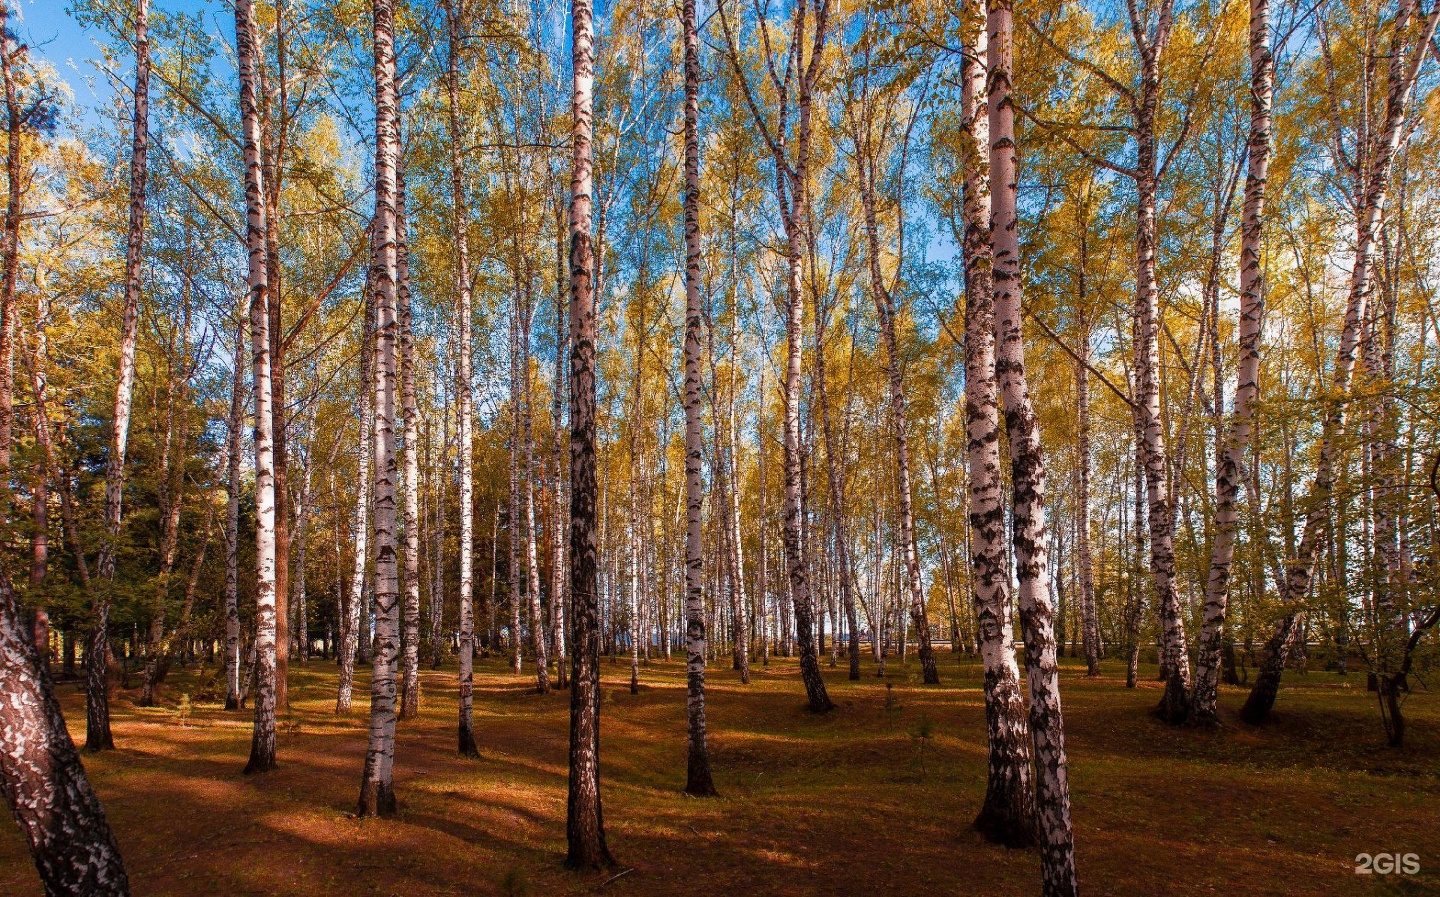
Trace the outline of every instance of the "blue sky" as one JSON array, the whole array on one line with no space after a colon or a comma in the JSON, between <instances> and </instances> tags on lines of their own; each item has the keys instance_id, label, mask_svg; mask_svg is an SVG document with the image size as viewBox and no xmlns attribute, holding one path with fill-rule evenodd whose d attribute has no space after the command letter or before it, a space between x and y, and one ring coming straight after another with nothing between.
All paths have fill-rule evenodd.
<instances>
[{"instance_id":1,"label":"blue sky","mask_svg":"<svg viewBox=\"0 0 1440 897\"><path fill-rule=\"evenodd\" d=\"M109 100L111 92L105 80L95 77L96 69L90 62L99 57L100 53L90 35L69 13L68 4L60 0L17 0L23 17L20 22L11 24L20 39L30 47L33 54L50 61L74 92L76 104L87 110ZM93 82L93 91L86 81Z\"/></svg>"},{"instance_id":2,"label":"blue sky","mask_svg":"<svg viewBox=\"0 0 1440 897\"><path fill-rule=\"evenodd\" d=\"M108 79L102 76L94 62L102 57L98 44L104 36L82 25L72 14L70 0L10 0L20 11L19 22L12 21L12 27L35 56L48 60L71 88L83 122L94 122L95 110L112 101L113 91ZM178 11L204 14L208 25L213 27L215 13L224 10L221 5L205 0L151 0L151 12ZM129 75L127 58L124 74Z\"/></svg>"}]
</instances>

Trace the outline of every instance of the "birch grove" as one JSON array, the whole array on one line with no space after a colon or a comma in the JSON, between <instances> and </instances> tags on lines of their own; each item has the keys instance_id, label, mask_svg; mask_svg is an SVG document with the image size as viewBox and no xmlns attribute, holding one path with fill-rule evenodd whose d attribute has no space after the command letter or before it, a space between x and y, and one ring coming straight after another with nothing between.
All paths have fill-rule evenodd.
<instances>
[{"instance_id":1,"label":"birch grove","mask_svg":"<svg viewBox=\"0 0 1440 897\"><path fill-rule=\"evenodd\" d=\"M469 861L410 864L415 826L457 831L502 892L653 886L661 873L693 890L855 890L876 873L906 892L959 879L978 892L1143 891L1159 878L1179 894L1280 874L1298 892L1333 890L1336 868L1426 879L1440 637L1440 391L1435 386L1440 230L1440 1L1078 3L777 0L524 4L375 0L77 0L64 8L0 2L4 214L0 230L0 784L22 836L0 842L0 881L32 881L5 863L27 848L46 894L170 892L181 873L155 865L154 843L173 843L187 875L294 873L272 888L314 891L314 844L286 813L348 800L378 863L322 863L347 890L476 887ZM263 863L229 836L259 811L286 832ZM1207 862L1184 867L1154 843L1205 842ZM1233 824L1238 808L1266 817L1264 845ZM1277 798L1276 757L1307 779ZM1301 868L1282 853L1304 839L1324 861ZM896 823L849 830L863 805ZM247 785L212 788L222 765Z\"/></svg>"}]
</instances>

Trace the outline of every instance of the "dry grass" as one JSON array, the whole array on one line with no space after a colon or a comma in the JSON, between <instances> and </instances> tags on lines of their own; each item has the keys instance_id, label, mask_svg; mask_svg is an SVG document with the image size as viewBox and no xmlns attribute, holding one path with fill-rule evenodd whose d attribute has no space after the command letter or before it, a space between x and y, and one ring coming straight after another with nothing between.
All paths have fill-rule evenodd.
<instances>
[{"instance_id":1,"label":"dry grass","mask_svg":"<svg viewBox=\"0 0 1440 897\"><path fill-rule=\"evenodd\" d=\"M199 693L195 671L176 673L157 708L134 708L131 693L118 692L114 704L117 751L84 759L117 833L137 895L331 895L534 894L1024 894L1038 891L1038 855L988 846L969 829L983 794L985 750L978 667L944 657L941 688L919 686L917 666L892 664L893 706L869 665L858 684L825 670L838 711L819 718L806 712L794 662L776 661L745 688L727 668L710 671L708 715L719 800L684 797L684 676L680 663L649 665L638 697L628 694L628 665L604 663L602 774L608 838L623 877L563 872L567 695L533 695L531 677L513 678L498 660L483 661L476 676L476 721L483 759L466 762L455 755L453 670L424 673L422 717L401 726L396 767L399 816L382 822L352 819L365 741L364 682L352 717L333 717L334 666L292 667L292 711L281 723L279 771L252 779L239 774L248 752L250 718L197 700L185 726L176 708L183 692ZM1125 690L1113 667L1098 681L1067 665L1063 684L1079 868L1086 895L1224 894L1415 894L1440 892L1440 700L1419 691L1408 702L1411 744L1399 752L1382 747L1377 715L1361 676L1289 675L1274 724L1255 730L1230 721L1215 733L1169 728L1148 717L1158 689ZM0 822L0 895L39 893L39 884L16 828ZM1353 862L1358 852L1419 853L1423 870L1416 876L1356 876ZM83 739L83 694L66 684L61 694L78 740ZM1221 705L1237 707L1242 695L1227 690Z\"/></svg>"}]
</instances>

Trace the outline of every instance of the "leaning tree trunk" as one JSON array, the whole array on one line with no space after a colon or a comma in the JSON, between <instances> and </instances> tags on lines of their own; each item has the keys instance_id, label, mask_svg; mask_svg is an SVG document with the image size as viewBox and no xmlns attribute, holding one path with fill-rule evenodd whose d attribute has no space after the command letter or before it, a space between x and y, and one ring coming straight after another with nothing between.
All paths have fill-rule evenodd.
<instances>
[{"instance_id":1,"label":"leaning tree trunk","mask_svg":"<svg viewBox=\"0 0 1440 897\"><path fill-rule=\"evenodd\" d=\"M687 682L687 776L685 793L695 796L716 795L708 753L705 704L706 628L704 608L703 484L702 479L703 426L701 415L700 329L701 325L700 264L702 250L700 234L699 88L700 72L696 0L683 0L682 19L684 50L684 231L686 252L685 275L686 312L684 337L685 489L686 522L685 543L685 598ZM760 413L763 418L763 393Z\"/></svg>"},{"instance_id":2,"label":"leaning tree trunk","mask_svg":"<svg viewBox=\"0 0 1440 897\"><path fill-rule=\"evenodd\" d=\"M6 760L0 767L0 788L28 842L47 897L68 897L72 895L129 895L129 883L117 844L100 803L90 785L18 605L8 575L0 571L0 679L6 683L6 700L0 704L0 753Z\"/></svg>"},{"instance_id":3,"label":"leaning tree trunk","mask_svg":"<svg viewBox=\"0 0 1440 897\"><path fill-rule=\"evenodd\" d=\"M596 479L596 310L594 300L595 258L591 241L594 50L593 8L591 0L572 0L572 166L570 216L570 293L572 334L570 384L571 456L571 582L573 637L567 812L567 868L609 867L614 863L605 841L599 777L599 626L597 596Z\"/></svg>"},{"instance_id":4,"label":"leaning tree trunk","mask_svg":"<svg viewBox=\"0 0 1440 897\"><path fill-rule=\"evenodd\" d=\"M7 572L0 570L0 677L6 696L0 705L0 789L27 841L47 897L70 895L129 895L128 881L115 838L87 778L54 693L44 659L22 614ZM0 3L0 74L3 78L8 119L9 145L7 163L10 185L5 224L4 291L0 303L7 330L0 351L6 375L0 382L0 416L5 422L0 436L0 484L10 483L13 406L13 341L20 194L18 187L20 123L11 63L24 49L12 49L8 3ZM143 78L148 78L148 45L145 41L146 2L141 0L137 10L137 34L142 50ZM44 378L38 363L32 373L39 416L44 417ZM52 455L46 418L44 429L46 453ZM141 149L141 208L143 221L143 153ZM9 517L8 496L0 516ZM138 231L131 241L138 252ZM137 120L144 103L137 102Z\"/></svg>"},{"instance_id":5,"label":"leaning tree trunk","mask_svg":"<svg viewBox=\"0 0 1440 897\"><path fill-rule=\"evenodd\" d=\"M374 332L375 304L373 284L367 279L363 292L362 332L360 349L359 442L360 453L357 469L357 494L353 527L354 559L348 599L341 628L340 669L335 714L350 713L353 701L353 680L356 662L365 630L362 626L362 616L369 613L364 605L366 597L366 577L370 554L369 543L374 436L373 392L374 388Z\"/></svg>"},{"instance_id":6,"label":"leaning tree trunk","mask_svg":"<svg viewBox=\"0 0 1440 897\"><path fill-rule=\"evenodd\" d=\"M255 718L250 757L244 772L262 772L275 767L276 735L276 510L273 443L272 390L270 379L270 337L265 236L266 230L263 177L260 156L260 118L257 99L258 40L252 0L236 0L237 59L239 74L244 156L248 266L249 314L252 360L256 494L256 555Z\"/></svg>"},{"instance_id":7,"label":"leaning tree trunk","mask_svg":"<svg viewBox=\"0 0 1440 897\"><path fill-rule=\"evenodd\" d=\"M1373 149L1357 224L1358 232L1344 322L1329 394L1334 398L1324 415L1316 475L1305 498L1306 515L1301 541L1294 558L1287 563L1282 590L1284 612L1264 646L1255 683L1240 714L1246 722L1259 723L1267 720L1274 704L1296 624L1309 589L1314 565L1325 538L1336 471L1335 458L1337 443L1345 418L1355 361L1371 287L1373 258L1387 199L1395 155L1405 135L1408 106L1426 53L1440 22L1440 3L1435 6L1423 23L1416 43L1407 48L1405 38L1410 17L1418 13L1417 0L1402 0L1390 50L1385 122Z\"/></svg>"},{"instance_id":8,"label":"leaning tree trunk","mask_svg":"<svg viewBox=\"0 0 1440 897\"><path fill-rule=\"evenodd\" d=\"M994 280L997 379L1002 393L1011 464L1012 496L1012 531L1018 587L1017 592L1030 700L1029 719L1035 770L1036 826L1041 848L1043 892L1048 897L1078 894L1065 746L1051 600L1049 591L1048 536L1045 514L1045 468L1039 428L1025 374L1022 323L1021 267L1017 207L1017 166L1011 82L1013 59L1011 0L989 0L988 24L990 151L989 157L993 196L991 236Z\"/></svg>"},{"instance_id":9,"label":"leaning tree trunk","mask_svg":"<svg viewBox=\"0 0 1440 897\"><path fill-rule=\"evenodd\" d=\"M1264 305L1265 277L1261 259L1268 164L1272 147L1271 112L1274 70L1269 23L1269 0L1250 0L1249 45L1251 72L1251 118L1242 228L1239 351L1233 418L1226 431L1216 476L1215 528L1189 719L1194 723L1211 724L1217 720L1218 679L1234 548L1238 529L1237 503L1245 454L1250 442L1254 405L1259 397L1259 371Z\"/></svg>"},{"instance_id":10,"label":"leaning tree trunk","mask_svg":"<svg viewBox=\"0 0 1440 897\"><path fill-rule=\"evenodd\" d=\"M148 0L138 0L135 7L136 79L133 95L133 122L128 231L125 264L125 294L122 322L119 368L106 469L105 504L105 534L96 564L102 585L94 600L95 625L87 658L87 750L98 751L114 748L110 724L108 684L110 585L114 581L116 566L115 550L120 535L128 437L135 378L135 360L141 292L142 251L146 217L146 195L148 175L148 92L151 67L148 34Z\"/></svg>"},{"instance_id":11,"label":"leaning tree trunk","mask_svg":"<svg viewBox=\"0 0 1440 897\"><path fill-rule=\"evenodd\" d=\"M376 301L375 429L374 438L376 644L373 651L369 737L356 815L368 817L394 814L396 803L392 784L395 743L399 622L399 594L396 525L397 521L395 440L394 436L396 383L398 225L399 103L395 79L394 7L392 0L372 0L375 98L375 205L371 249L371 275Z\"/></svg>"},{"instance_id":12,"label":"leaning tree trunk","mask_svg":"<svg viewBox=\"0 0 1440 897\"><path fill-rule=\"evenodd\" d=\"M458 355L459 429L459 494L460 516L459 558L459 694L458 749L462 756L478 757L473 724L474 588L473 551L474 528L473 423L472 321L473 311L469 264L468 229L469 217L463 179L462 138L459 105L459 46L463 8L460 0L448 0L446 8L449 41L447 76L453 233L456 244L456 264L454 288L458 298L459 336Z\"/></svg>"},{"instance_id":13,"label":"leaning tree trunk","mask_svg":"<svg viewBox=\"0 0 1440 897\"><path fill-rule=\"evenodd\" d=\"M993 261L989 240L991 204L988 170L989 126L984 104L985 64L988 44L984 0L971 0L964 10L976 34L973 52L965 54L962 87L965 119L969 124L965 154L964 258L966 306L965 381L973 608L984 671L984 691L989 751L986 796L974 826L990 841L1018 848L1034 843L1034 804L1028 732L1018 668L1013 647L1013 624L1010 618L999 446L999 420L995 360Z\"/></svg>"}]
</instances>

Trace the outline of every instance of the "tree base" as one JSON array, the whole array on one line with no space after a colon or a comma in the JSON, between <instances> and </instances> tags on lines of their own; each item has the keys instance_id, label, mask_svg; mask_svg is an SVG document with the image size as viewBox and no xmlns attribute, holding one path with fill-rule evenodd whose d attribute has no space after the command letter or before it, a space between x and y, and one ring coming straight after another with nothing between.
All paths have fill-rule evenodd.
<instances>
[{"instance_id":1,"label":"tree base","mask_svg":"<svg viewBox=\"0 0 1440 897\"><path fill-rule=\"evenodd\" d=\"M1190 702L1188 693L1179 675L1173 673L1166 678L1166 688L1159 704L1153 712L1161 720L1171 725L1181 725L1190 718Z\"/></svg>"},{"instance_id":2,"label":"tree base","mask_svg":"<svg viewBox=\"0 0 1440 897\"><path fill-rule=\"evenodd\" d=\"M368 780L363 783L357 810L357 816L364 818L375 818L393 816L396 811L396 800L392 786L375 780Z\"/></svg>"},{"instance_id":3,"label":"tree base","mask_svg":"<svg viewBox=\"0 0 1440 897\"><path fill-rule=\"evenodd\" d=\"M564 861L564 868L573 871L602 871L615 868L618 864L609 853L605 846L600 844L598 850L592 849L578 851L572 848Z\"/></svg>"},{"instance_id":4,"label":"tree base","mask_svg":"<svg viewBox=\"0 0 1440 897\"><path fill-rule=\"evenodd\" d=\"M1003 809L986 805L974 821L973 827L988 842L1013 849L1024 849L1032 847L1037 843L1032 821L1024 818L1019 818Z\"/></svg>"},{"instance_id":5,"label":"tree base","mask_svg":"<svg viewBox=\"0 0 1440 897\"><path fill-rule=\"evenodd\" d=\"M269 751L257 751L253 749L250 757L243 771L244 775L258 774L268 772L278 767L273 749Z\"/></svg>"},{"instance_id":6,"label":"tree base","mask_svg":"<svg viewBox=\"0 0 1440 897\"><path fill-rule=\"evenodd\" d=\"M458 728L458 752L460 756L471 759L479 759L479 753L472 729L463 725Z\"/></svg>"}]
</instances>

